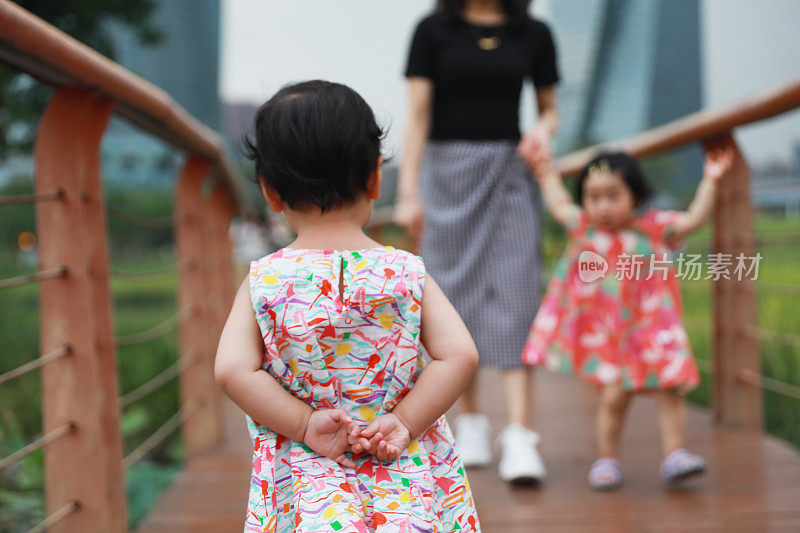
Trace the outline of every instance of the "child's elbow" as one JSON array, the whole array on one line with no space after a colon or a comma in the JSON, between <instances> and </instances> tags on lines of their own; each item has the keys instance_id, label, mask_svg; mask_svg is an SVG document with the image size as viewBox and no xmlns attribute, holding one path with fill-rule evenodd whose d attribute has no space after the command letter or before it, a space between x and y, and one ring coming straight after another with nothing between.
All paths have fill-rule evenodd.
<instances>
[{"instance_id":1,"label":"child's elbow","mask_svg":"<svg viewBox=\"0 0 800 533\"><path fill-rule=\"evenodd\" d=\"M479 354L477 349L474 344L472 346L464 349L459 358L470 379L474 376L478 369L479 363Z\"/></svg>"},{"instance_id":2,"label":"child's elbow","mask_svg":"<svg viewBox=\"0 0 800 533\"><path fill-rule=\"evenodd\" d=\"M236 374L235 369L227 365L221 363L218 356L213 371L214 379L217 385L222 391L227 392L230 385L235 379Z\"/></svg>"}]
</instances>

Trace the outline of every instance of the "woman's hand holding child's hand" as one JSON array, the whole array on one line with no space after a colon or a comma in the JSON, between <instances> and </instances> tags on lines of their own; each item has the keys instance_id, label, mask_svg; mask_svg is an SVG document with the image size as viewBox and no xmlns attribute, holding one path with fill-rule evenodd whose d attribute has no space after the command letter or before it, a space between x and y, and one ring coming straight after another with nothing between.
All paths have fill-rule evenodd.
<instances>
[{"instance_id":1,"label":"woman's hand holding child's hand","mask_svg":"<svg viewBox=\"0 0 800 533\"><path fill-rule=\"evenodd\" d=\"M356 467L354 461L346 457L345 453L351 449L349 437L358 433L359 427L343 408L336 409L324 409L314 410L308 419L303 439L303 443L316 452L332 459L344 466L352 468Z\"/></svg>"},{"instance_id":2,"label":"woman's hand holding child's hand","mask_svg":"<svg viewBox=\"0 0 800 533\"><path fill-rule=\"evenodd\" d=\"M351 439L351 452L356 453L366 452L377 456L382 461L392 461L398 458L410 443L410 432L404 423L393 412L379 416L372 420L360 433L357 437Z\"/></svg>"},{"instance_id":3,"label":"woman's hand holding child's hand","mask_svg":"<svg viewBox=\"0 0 800 533\"><path fill-rule=\"evenodd\" d=\"M543 132L538 131L535 133L526 133L526 137L530 135L529 139L525 138L520 142L517 148L517 152L523 159L537 180L541 180L546 175L552 171L554 165L552 147L549 135Z\"/></svg>"},{"instance_id":4,"label":"woman's hand holding child's hand","mask_svg":"<svg viewBox=\"0 0 800 533\"><path fill-rule=\"evenodd\" d=\"M536 126L527 131L522 137L517 146L517 152L530 166L533 161L540 160L546 157L547 154L551 152L551 137L548 131L542 127Z\"/></svg>"}]
</instances>

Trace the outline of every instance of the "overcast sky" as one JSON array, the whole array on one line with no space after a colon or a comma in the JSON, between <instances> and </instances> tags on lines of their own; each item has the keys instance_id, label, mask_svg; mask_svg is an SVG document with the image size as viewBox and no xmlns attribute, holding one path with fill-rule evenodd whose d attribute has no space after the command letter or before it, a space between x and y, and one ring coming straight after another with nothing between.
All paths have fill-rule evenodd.
<instances>
[{"instance_id":1,"label":"overcast sky","mask_svg":"<svg viewBox=\"0 0 800 533\"><path fill-rule=\"evenodd\" d=\"M222 0L221 93L226 101L261 103L285 83L304 79L319 78L346 83L360 93L374 109L381 123L390 126L386 152L399 154L405 119L405 86L402 72L414 24L432 8L432 0ZM702 0L704 84L706 106L718 107L800 77L800 0ZM739 131L738 136L748 157L755 163L774 158L789 159L793 145L800 141L800 112L796 112ZM533 117L532 95L526 91L523 95L522 124L529 124ZM536 0L534 13L547 20L549 0Z\"/></svg>"}]
</instances>

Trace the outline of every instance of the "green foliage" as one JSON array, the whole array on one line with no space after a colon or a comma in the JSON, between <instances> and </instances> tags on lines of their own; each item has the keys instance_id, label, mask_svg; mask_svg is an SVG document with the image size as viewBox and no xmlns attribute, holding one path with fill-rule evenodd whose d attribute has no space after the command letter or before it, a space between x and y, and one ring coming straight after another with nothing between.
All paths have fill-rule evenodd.
<instances>
[{"instance_id":1,"label":"green foliage","mask_svg":"<svg viewBox=\"0 0 800 533\"><path fill-rule=\"evenodd\" d=\"M6 264L12 262L17 249L17 240L20 233L27 231L36 234L36 229L34 207L30 204L13 204L0 207L0 264ZM0 195L23 195L33 193L33 185L31 177L20 177L10 181L6 186L0 188Z\"/></svg>"},{"instance_id":2,"label":"green foliage","mask_svg":"<svg viewBox=\"0 0 800 533\"><path fill-rule=\"evenodd\" d=\"M128 498L128 521L131 529L144 517L157 501L160 495L169 485L173 479L180 471L180 465L167 465L157 464L147 461L143 461L126 472L126 486Z\"/></svg>"},{"instance_id":3,"label":"green foliage","mask_svg":"<svg viewBox=\"0 0 800 533\"><path fill-rule=\"evenodd\" d=\"M111 252L112 261L135 257L141 259L141 254L146 251L161 250L165 253L171 253L171 249L174 242L171 227L143 229L117 217L112 213L108 213L108 231L110 236ZM105 184L109 187L105 191L106 205L116 207L127 213L145 217L163 218L171 216L174 204L174 191L169 189L124 187Z\"/></svg>"}]
</instances>

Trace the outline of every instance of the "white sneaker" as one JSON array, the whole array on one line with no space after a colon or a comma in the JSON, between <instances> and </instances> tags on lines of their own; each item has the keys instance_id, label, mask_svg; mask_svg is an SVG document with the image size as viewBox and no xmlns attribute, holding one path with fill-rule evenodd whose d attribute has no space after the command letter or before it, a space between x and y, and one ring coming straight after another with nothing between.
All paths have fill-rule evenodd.
<instances>
[{"instance_id":1,"label":"white sneaker","mask_svg":"<svg viewBox=\"0 0 800 533\"><path fill-rule=\"evenodd\" d=\"M540 440L538 433L517 423L512 423L505 426L498 437L498 442L502 450L502 455L499 464L499 474L501 479L512 484L529 485L539 483L545 479L547 472L542 459L538 452L536 447Z\"/></svg>"},{"instance_id":2,"label":"white sneaker","mask_svg":"<svg viewBox=\"0 0 800 533\"><path fill-rule=\"evenodd\" d=\"M489 422L487 416L475 413L463 413L454 420L456 448L465 467L487 466L491 461L491 450L489 440Z\"/></svg>"}]
</instances>

